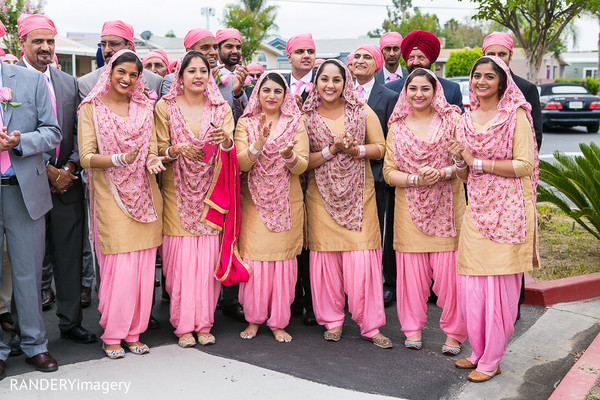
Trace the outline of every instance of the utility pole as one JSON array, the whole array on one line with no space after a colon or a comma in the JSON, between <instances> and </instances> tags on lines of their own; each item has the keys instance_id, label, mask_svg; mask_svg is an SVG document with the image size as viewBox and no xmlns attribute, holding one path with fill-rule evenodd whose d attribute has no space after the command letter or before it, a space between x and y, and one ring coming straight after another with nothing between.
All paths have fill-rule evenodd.
<instances>
[{"instance_id":1,"label":"utility pole","mask_svg":"<svg viewBox=\"0 0 600 400\"><path fill-rule=\"evenodd\" d=\"M215 16L216 14L215 8L211 7L202 7L201 10L201 15L206 15L206 29L209 30L210 30L210 24L209 20L211 16Z\"/></svg>"}]
</instances>

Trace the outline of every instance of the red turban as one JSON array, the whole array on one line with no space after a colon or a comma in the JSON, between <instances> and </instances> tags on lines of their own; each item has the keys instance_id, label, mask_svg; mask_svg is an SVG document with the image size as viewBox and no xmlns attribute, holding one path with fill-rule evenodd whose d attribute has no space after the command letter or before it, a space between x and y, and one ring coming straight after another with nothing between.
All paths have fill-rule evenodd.
<instances>
[{"instance_id":1,"label":"red turban","mask_svg":"<svg viewBox=\"0 0 600 400\"><path fill-rule=\"evenodd\" d=\"M28 14L22 13L18 18L17 24L18 30L18 35L21 37L25 35L34 30L41 29L46 29L52 31L53 35L57 35L57 31L53 22L47 17L43 15L39 14Z\"/></svg>"},{"instance_id":2,"label":"red turban","mask_svg":"<svg viewBox=\"0 0 600 400\"><path fill-rule=\"evenodd\" d=\"M201 28L197 28L199 29L194 29L189 31L186 35L184 39L184 48L189 49L199 41L207 37L216 37L211 31Z\"/></svg>"},{"instance_id":3,"label":"red turban","mask_svg":"<svg viewBox=\"0 0 600 400\"><path fill-rule=\"evenodd\" d=\"M101 36L117 36L122 38L132 43L132 49L135 53L134 36L134 30L132 26L122 21L118 20L114 20L112 21L108 21L104 23L102 29Z\"/></svg>"},{"instance_id":4,"label":"red turban","mask_svg":"<svg viewBox=\"0 0 600 400\"><path fill-rule=\"evenodd\" d=\"M439 55L441 46L438 38L433 34L429 32L417 30L418 31L413 31L406 35L403 40L401 46L401 53L404 60L407 60L412 50L416 48L425 54L425 55L432 64L436 61Z\"/></svg>"},{"instance_id":5,"label":"red turban","mask_svg":"<svg viewBox=\"0 0 600 400\"><path fill-rule=\"evenodd\" d=\"M152 58L157 58L161 59L164 63L167 68L168 68L169 64L169 62L167 54L162 50L154 50L147 54L142 60L142 64L145 65L146 61Z\"/></svg>"},{"instance_id":6,"label":"red turban","mask_svg":"<svg viewBox=\"0 0 600 400\"><path fill-rule=\"evenodd\" d=\"M236 29L232 28L228 28L226 29L222 29L217 31L216 34L216 39L217 43L221 43L229 39L237 39L241 44L242 40L241 35L239 31Z\"/></svg>"},{"instance_id":7,"label":"red turban","mask_svg":"<svg viewBox=\"0 0 600 400\"><path fill-rule=\"evenodd\" d=\"M304 34L300 34L292 37L287 41L286 46L286 54L289 55L293 53L296 50L300 48L310 48L316 51L316 47L311 33L306 33Z\"/></svg>"},{"instance_id":8,"label":"red turban","mask_svg":"<svg viewBox=\"0 0 600 400\"><path fill-rule=\"evenodd\" d=\"M366 45L361 45L355 52L362 49L370 53L374 59L376 64L376 72L379 71L383 64L384 60L383 61L383 56L379 48L375 45L374 45L364 44Z\"/></svg>"}]
</instances>

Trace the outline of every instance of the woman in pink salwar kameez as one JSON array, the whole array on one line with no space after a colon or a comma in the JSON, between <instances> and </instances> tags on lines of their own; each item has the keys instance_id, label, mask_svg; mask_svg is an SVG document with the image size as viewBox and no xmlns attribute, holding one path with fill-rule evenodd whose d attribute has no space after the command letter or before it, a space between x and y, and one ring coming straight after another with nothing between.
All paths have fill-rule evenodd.
<instances>
[{"instance_id":1,"label":"woman in pink salwar kameez","mask_svg":"<svg viewBox=\"0 0 600 400\"><path fill-rule=\"evenodd\" d=\"M144 93L141 60L130 50L121 50L112 56L96 85L80 105L79 116L78 138L81 163L88 173L88 188L90 192L90 213L94 245L100 270L99 309L101 315L100 324L104 330L102 337L104 350L109 358L119 358L124 356L122 340L133 354L144 354L149 352L148 346L139 341L139 335L147 329L152 303L156 252L162 238L162 199L153 175L164 169L152 145L153 103Z\"/></svg>"},{"instance_id":2,"label":"woman in pink salwar kameez","mask_svg":"<svg viewBox=\"0 0 600 400\"><path fill-rule=\"evenodd\" d=\"M538 171L537 149L530 114L531 107L515 84L505 63L497 57L483 57L474 64L471 72L470 87L471 112L462 115L456 129L456 141L451 141L448 149L455 159L457 174L462 180L466 180L469 203L465 212L460 235L457 260L459 302L472 350L471 356L454 363L459 369L476 369L468 375L468 379L475 382L487 381L501 372L499 364L505 353L508 340L513 332L517 314L522 274L538 265L535 202Z\"/></svg>"},{"instance_id":3,"label":"woman in pink salwar kameez","mask_svg":"<svg viewBox=\"0 0 600 400\"><path fill-rule=\"evenodd\" d=\"M437 297L437 305L443 309L439 324L447 337L441 351L449 356L458 354L467 335L458 304L457 295L456 251L458 247L458 236L465 207L465 199L462 181L456 178L451 158L446 149L449 140L454 138L454 131L460 112L459 108L447 103L440 83L432 72L421 67L409 74L389 122L390 126L383 170L384 177L389 184L396 187L394 222L394 248L396 252L397 272L397 312L402 330L406 336L405 347L412 349L422 349L422 332L427 320L427 305L432 278L434 282L433 290Z\"/></svg>"},{"instance_id":4,"label":"woman in pink salwar kameez","mask_svg":"<svg viewBox=\"0 0 600 400\"><path fill-rule=\"evenodd\" d=\"M347 295L348 307L353 319L360 327L362 338L372 342L379 348L392 348L392 341L380 333L379 328L385 324L381 268L381 241L375 201L374 182L368 159L381 159L386 151L382 129L376 115L355 91L350 73L339 60L327 60L319 67L313 89L305 102L303 121L310 143L308 190L306 194L306 203L308 218L308 247L310 251L310 275L314 312L318 323L327 329L324 335L325 340L337 341L341 339L345 315L344 310Z\"/></svg>"},{"instance_id":5,"label":"woman in pink salwar kameez","mask_svg":"<svg viewBox=\"0 0 600 400\"><path fill-rule=\"evenodd\" d=\"M235 135L238 163L243 174L242 181L241 203L242 213L239 250L244 260L253 270L248 282L240 284L240 301L244 308L245 317L250 325L239 335L247 340L255 337L260 324L266 322L278 342L289 342L293 337L283 329L288 325L291 313L290 307L294 298L297 275L297 264L296 257L302 250L304 218L303 197L298 175L305 171L308 164L308 138L300 120L301 115L294 97L282 76L277 73L266 73L259 79L243 115L238 122Z\"/></svg>"},{"instance_id":6,"label":"woman in pink salwar kameez","mask_svg":"<svg viewBox=\"0 0 600 400\"><path fill-rule=\"evenodd\" d=\"M164 206L164 218L162 255L166 289L170 296L170 319L181 347L192 347L196 344L195 333L201 346L215 343L215 337L210 333L221 285L213 275L220 258L221 237L219 227L206 223L203 218L207 211L205 200L221 169L218 156L220 151L228 152L235 148L231 139L234 126L231 110L219 91L211 75L209 63L201 53L191 50L181 59L176 68L174 80L170 90L157 104L155 110L155 125L159 154L166 157L167 169L162 175Z\"/></svg>"}]
</instances>

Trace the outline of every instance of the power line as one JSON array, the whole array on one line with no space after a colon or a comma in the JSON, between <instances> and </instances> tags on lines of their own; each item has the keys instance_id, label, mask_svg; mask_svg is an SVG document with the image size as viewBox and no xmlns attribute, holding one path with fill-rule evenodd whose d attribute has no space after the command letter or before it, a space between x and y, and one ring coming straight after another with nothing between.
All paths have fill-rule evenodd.
<instances>
[{"instance_id":1,"label":"power line","mask_svg":"<svg viewBox=\"0 0 600 400\"><path fill-rule=\"evenodd\" d=\"M304 4L308 3L312 4L333 5L356 6L381 7L390 7L391 5L387 4L365 3L359 3L337 2L330 1L304 0L270 0L273 2L278 2L299 3ZM461 9L474 9L475 7L462 6L460 7L438 6L415 6L412 8L435 9L446 9L450 10Z\"/></svg>"}]
</instances>

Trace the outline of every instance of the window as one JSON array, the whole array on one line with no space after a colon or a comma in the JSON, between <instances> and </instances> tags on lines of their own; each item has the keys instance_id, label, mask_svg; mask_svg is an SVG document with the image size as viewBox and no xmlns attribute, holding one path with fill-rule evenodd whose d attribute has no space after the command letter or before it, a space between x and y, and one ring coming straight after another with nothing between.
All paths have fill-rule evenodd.
<instances>
[{"instance_id":1,"label":"window","mask_svg":"<svg viewBox=\"0 0 600 400\"><path fill-rule=\"evenodd\" d=\"M595 68L587 67L589 68L583 68L583 77L586 78L588 77L597 78L597 71L598 71L597 67Z\"/></svg>"},{"instance_id":2,"label":"window","mask_svg":"<svg viewBox=\"0 0 600 400\"><path fill-rule=\"evenodd\" d=\"M553 66L553 71L552 78L555 79L558 77L558 66Z\"/></svg>"},{"instance_id":3,"label":"window","mask_svg":"<svg viewBox=\"0 0 600 400\"><path fill-rule=\"evenodd\" d=\"M259 52L258 56L257 57L257 62L260 63L266 70L267 64L267 60L266 56L263 52Z\"/></svg>"},{"instance_id":4,"label":"window","mask_svg":"<svg viewBox=\"0 0 600 400\"><path fill-rule=\"evenodd\" d=\"M550 79L550 77L551 67L548 65L546 65L546 79Z\"/></svg>"}]
</instances>

